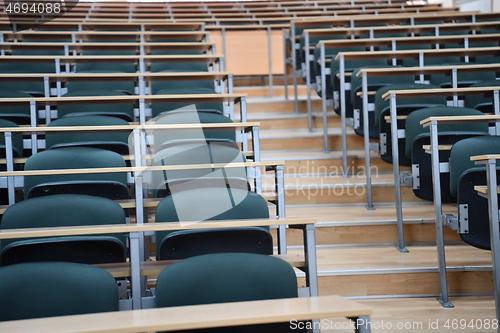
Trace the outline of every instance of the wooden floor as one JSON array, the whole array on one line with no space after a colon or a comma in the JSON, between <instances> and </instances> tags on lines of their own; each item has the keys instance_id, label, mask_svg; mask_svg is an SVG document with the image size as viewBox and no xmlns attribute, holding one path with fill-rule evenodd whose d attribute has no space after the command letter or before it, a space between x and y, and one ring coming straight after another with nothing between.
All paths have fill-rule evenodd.
<instances>
[{"instance_id":1,"label":"wooden floor","mask_svg":"<svg viewBox=\"0 0 500 333\"><path fill-rule=\"evenodd\" d=\"M284 99L277 94L272 98L264 97L267 90L248 86L249 96L248 119L262 122L261 142L262 160L285 160L286 216L292 218L311 217L317 219L316 232L319 289L320 295L339 294L373 307L372 332L497 332L489 323L495 317L491 265L491 253L465 245L455 231L444 227L446 247L447 271L450 295L455 308L445 310L436 299L439 294L439 281L433 203L417 199L408 187L403 187L403 214L405 238L408 254L396 251L397 233L392 166L372 153L372 163L374 211L366 209L366 186L362 140L350 130L348 137L348 162L350 177L342 177L339 119L333 112L329 112L329 139L331 151L325 154L321 134L321 118L316 117L313 121L314 132L308 132L303 97L299 103L299 113L293 112L293 101ZM353 332L348 320L321 321L323 332ZM301 253L303 245L300 231L288 230L289 253ZM273 178L267 176L263 182L264 190L273 191ZM457 214L457 208L451 203L443 206L443 213ZM304 274L298 271L299 285L305 286ZM320 105L316 100L313 104L313 112L320 111ZM411 171L403 166L402 171Z\"/></svg>"},{"instance_id":2,"label":"wooden floor","mask_svg":"<svg viewBox=\"0 0 500 333\"><path fill-rule=\"evenodd\" d=\"M451 301L455 307L447 309L443 308L433 297L423 298L401 298L356 300L361 303L372 307L371 325L373 333L387 333L391 332L406 333L457 333L476 333L497 332L496 328L498 323L493 321L495 317L493 296L450 297ZM350 320L334 318L321 320L323 333L335 333L354 332L349 328Z\"/></svg>"}]
</instances>

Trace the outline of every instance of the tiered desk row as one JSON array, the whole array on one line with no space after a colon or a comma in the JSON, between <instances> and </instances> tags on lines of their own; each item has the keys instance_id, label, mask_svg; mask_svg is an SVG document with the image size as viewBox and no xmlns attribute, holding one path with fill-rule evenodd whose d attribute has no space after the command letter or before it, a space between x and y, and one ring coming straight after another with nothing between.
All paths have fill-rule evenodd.
<instances>
[{"instance_id":1,"label":"tiered desk row","mask_svg":"<svg viewBox=\"0 0 500 333\"><path fill-rule=\"evenodd\" d=\"M1 330L39 330L41 325L50 331L65 330L64 323L82 321L81 331L107 331L138 332L148 330L171 330L281 322L343 316L353 320L362 319L366 325L357 325L358 332L370 332L368 324L371 310L356 303L333 296L318 297L314 219L286 219L283 183L283 162L260 162L260 155L258 123L246 122L246 95L233 93L233 73L224 71L224 58L216 53L202 24L188 23L132 23L121 26L118 22L79 24L76 31L56 31L72 25L62 20L49 23L43 28L57 28L49 34L51 42L43 42L43 33L35 31L7 32L2 33L0 64L49 64L54 72L1 74L1 85L37 83L41 88L38 97L0 97L0 106L29 109L26 125L0 129L5 138L5 170L0 175L8 192L8 205L15 205L16 197L15 188L22 188L24 177L50 175L70 175L116 173L127 173L134 197L127 200L117 200L124 209L131 209L130 224L47 228L5 229L0 231L0 240L121 233L127 235L129 248L128 262L119 264L101 264L116 278L127 278L131 286L127 297L120 300L120 309L134 311L0 323ZM273 226L278 225L278 257L306 273L305 298L218 305L195 306L191 308L147 309L154 306L154 296L149 290L145 277L157 275L176 260L150 261L148 238L157 231L175 231L213 228L220 229L240 227ZM151 171L166 172L180 170L213 169L227 170L244 167L255 181L251 188L276 206L276 215L269 219L228 220L192 223L150 222L149 216L161 199L149 198L142 185L144 172ZM28 155L34 156L45 148L44 135L86 133L127 132L133 143L130 154L123 157L132 165L127 167L32 170L17 171L15 167L25 163L28 159L14 157L13 137L24 135L24 149L32 151ZM235 131L244 155L253 162L168 165L151 166L152 133L162 130L170 132L203 131ZM47 125L61 117L60 108L64 106L99 105L116 105L133 104L135 110L129 125L52 127ZM235 121L226 123L176 124L151 124L150 120L156 116L152 111L157 103L189 103L224 103L222 112ZM73 82L95 83L132 82L134 88L130 95L78 96L65 95ZM155 81L215 81L215 93L181 94L151 94ZM131 63L137 70L132 73L97 72L93 73L75 73L75 65L98 62L102 64ZM155 63L183 63L188 62L209 64L210 72L151 72L151 65ZM286 255L286 226L303 230L304 256ZM275 172L275 193L261 193L261 170ZM128 30L138 28L141 32L116 32L91 31L107 28ZM197 30L193 32L156 32L151 29L181 30ZM132 51L136 55L113 55L116 50ZM103 55L84 55L86 51L110 53ZM164 42L170 39L187 39L191 42ZM186 51L200 50L202 54L181 54ZM175 54L149 54L174 50ZM235 104L239 105L239 116L234 115ZM251 133L251 150L246 133ZM179 316L188 311L189 317ZM212 317L207 322L207 313Z\"/></svg>"}]
</instances>

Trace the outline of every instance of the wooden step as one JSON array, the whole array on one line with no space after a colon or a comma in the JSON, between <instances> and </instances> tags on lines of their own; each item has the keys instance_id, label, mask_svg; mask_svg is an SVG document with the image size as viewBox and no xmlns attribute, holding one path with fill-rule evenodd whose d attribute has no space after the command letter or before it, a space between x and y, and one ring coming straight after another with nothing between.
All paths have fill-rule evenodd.
<instances>
[{"instance_id":1,"label":"wooden step","mask_svg":"<svg viewBox=\"0 0 500 333\"><path fill-rule=\"evenodd\" d=\"M492 324L495 315L495 302L493 296L457 296L449 298L455 308L444 308L436 301L436 297L427 297L397 298L391 297L378 299L354 298L357 302L372 308L373 312L370 317L372 332L377 333L403 332L408 333L434 333L438 332L487 333L498 332ZM354 332L349 320L344 318L321 318L321 333L339 333Z\"/></svg>"},{"instance_id":2,"label":"wooden step","mask_svg":"<svg viewBox=\"0 0 500 333\"><path fill-rule=\"evenodd\" d=\"M326 154L322 149L296 149L292 150L265 150L261 152L261 160L281 160L285 161L285 173L298 174L323 174L338 173L343 169L342 152L339 150L332 150ZM364 156L364 150L360 149L348 148L348 155L347 168L348 173L353 174L365 173L366 171ZM371 159L371 167L372 173L387 172L392 172L392 165L384 161L377 155L372 152ZM410 167L401 167L402 171L409 171Z\"/></svg>"},{"instance_id":3,"label":"wooden step","mask_svg":"<svg viewBox=\"0 0 500 333\"><path fill-rule=\"evenodd\" d=\"M308 123L307 114L303 112L299 113L291 112L270 113L250 113L247 120L260 122L260 126L259 129L264 130L303 129L308 128ZM333 112L328 112L328 127L340 127L340 117ZM315 112L312 121L313 128L323 128L323 121L318 112Z\"/></svg>"},{"instance_id":4,"label":"wooden step","mask_svg":"<svg viewBox=\"0 0 500 333\"><path fill-rule=\"evenodd\" d=\"M323 129L315 129L311 132L306 129L289 129L285 130L276 130L260 131L260 144L262 150L284 150L291 149L295 150L308 149L323 149L324 145L323 133ZM340 136L341 132L340 128L329 128L328 132L329 140L329 148L332 150L336 150L341 149L342 145ZM349 129L347 133L347 147L352 149L357 148L359 149L364 147L363 142L363 138L355 134L353 130Z\"/></svg>"},{"instance_id":5,"label":"wooden step","mask_svg":"<svg viewBox=\"0 0 500 333\"><path fill-rule=\"evenodd\" d=\"M316 239L317 245L337 245L342 246L346 245L387 244L395 245L398 241L397 236L397 226L396 213L394 204L375 204L374 210L368 210L364 204L350 205L330 205L286 206L287 217L294 218L311 217L317 219L316 228ZM406 244L420 244L424 243L435 244L435 223L433 203L409 203L403 205L404 236ZM292 246L301 246L303 242L301 230L287 229L287 245ZM461 242L459 235L449 228L444 228L445 242ZM443 205L443 213L448 214L457 214L457 208L450 204ZM274 238L276 240L276 230L272 229Z\"/></svg>"},{"instance_id":6,"label":"wooden step","mask_svg":"<svg viewBox=\"0 0 500 333\"><path fill-rule=\"evenodd\" d=\"M408 246L409 253L401 253L392 246L317 247L319 290L321 295L364 296L393 295L426 295L439 293L439 288L436 247L431 245L424 246ZM493 289L493 281L491 269L491 253L461 244L459 245L446 245L446 251L449 292L458 294L475 293L491 293ZM290 249L289 253L299 253L303 249ZM299 277L299 283L304 284L304 277Z\"/></svg>"},{"instance_id":7,"label":"wooden step","mask_svg":"<svg viewBox=\"0 0 500 333\"><path fill-rule=\"evenodd\" d=\"M250 97L271 97L270 95L272 92L272 97L285 97L285 91L284 86L277 85L273 85L273 87L270 91L269 86L265 85L258 86L234 86L234 93L246 93ZM302 96L306 95L306 85L298 85L298 95ZM288 88L288 97L293 100L294 96L294 88L291 84Z\"/></svg>"},{"instance_id":8,"label":"wooden step","mask_svg":"<svg viewBox=\"0 0 500 333\"><path fill-rule=\"evenodd\" d=\"M247 109L248 113L279 112L293 112L295 109L295 104L292 96L287 100L283 97L264 98L256 97L252 97L247 99ZM307 103L305 98L301 96L298 103L299 112L307 112ZM312 99L312 111L318 111L322 110L321 101L317 98Z\"/></svg>"}]
</instances>

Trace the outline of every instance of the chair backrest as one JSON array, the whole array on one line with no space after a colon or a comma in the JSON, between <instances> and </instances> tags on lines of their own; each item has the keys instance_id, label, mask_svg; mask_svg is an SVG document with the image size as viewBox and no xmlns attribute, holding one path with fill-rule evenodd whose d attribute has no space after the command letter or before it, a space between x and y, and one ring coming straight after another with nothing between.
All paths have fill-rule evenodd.
<instances>
[{"instance_id":1,"label":"chair backrest","mask_svg":"<svg viewBox=\"0 0 500 333\"><path fill-rule=\"evenodd\" d=\"M194 102L196 103L188 102L170 102L168 103L154 103L152 106L152 117L155 117L164 112L172 111L177 110L190 105L195 105L197 110L216 110L221 113L224 111L224 106L222 102ZM156 91L155 95L174 95L178 94L182 95L197 94L216 94L212 89L202 88L186 88L184 89L180 88L178 89L167 89Z\"/></svg>"},{"instance_id":2,"label":"chair backrest","mask_svg":"<svg viewBox=\"0 0 500 333\"><path fill-rule=\"evenodd\" d=\"M156 193L156 197L163 197L170 194L172 190L179 192L190 188L209 187L215 187L219 186L224 187L249 189L246 168L242 168L208 169L200 169L167 171L153 172L152 177L153 182L151 187ZM153 161L153 165L185 165L189 164L238 163L246 163L246 159L235 142L222 141L188 140L179 142L163 149L156 153Z\"/></svg>"},{"instance_id":3,"label":"chair backrest","mask_svg":"<svg viewBox=\"0 0 500 333\"><path fill-rule=\"evenodd\" d=\"M230 302L297 297L297 278L292 268L287 262L271 256L243 253L220 253L192 257L167 266L158 277L156 287L156 307L163 307Z\"/></svg>"},{"instance_id":4,"label":"chair backrest","mask_svg":"<svg viewBox=\"0 0 500 333\"><path fill-rule=\"evenodd\" d=\"M167 91L169 90L201 88L210 90L215 92L214 80L160 80L156 81L151 81L151 90L154 95L158 91L163 90ZM163 70L159 73L171 73L186 72L186 75L189 75L189 72L200 72L203 70L190 67L189 69L179 68L181 69Z\"/></svg>"},{"instance_id":5,"label":"chair backrest","mask_svg":"<svg viewBox=\"0 0 500 333\"><path fill-rule=\"evenodd\" d=\"M53 195L33 198L18 202L8 207L3 216L0 226L3 229L98 225L107 224L126 224L124 209L119 204L112 200L94 196L71 194L64 195ZM15 239L2 240L1 245L0 265L4 266L16 263L39 261L65 261L86 263L124 262L126 252L126 237L122 234L110 234L106 235L93 235L41 238Z\"/></svg>"},{"instance_id":6,"label":"chair backrest","mask_svg":"<svg viewBox=\"0 0 500 333\"><path fill-rule=\"evenodd\" d=\"M433 116L454 116L477 115L484 115L483 113L475 109L456 107L441 106L439 107L432 107L415 110L409 114L406 120L405 137L406 135L406 146L405 151L407 157L411 157L412 145L414 139L421 135L429 135L429 128L420 125L420 121ZM488 123L476 123L474 124L444 124L438 125L438 130L440 134L461 132L476 133L481 133L488 134Z\"/></svg>"},{"instance_id":7,"label":"chair backrest","mask_svg":"<svg viewBox=\"0 0 500 333\"><path fill-rule=\"evenodd\" d=\"M256 193L245 190L233 188L229 189L217 187L218 188L203 188L187 190L165 197L158 205L156 209L155 222L180 222L214 220L243 219L260 218L269 218L269 209L266 201L263 197ZM258 253L265 252L263 253L272 252L272 238L269 232L269 228L263 227L256 227L266 234L266 242L262 244L262 239L260 238L250 240L242 236L242 243L246 243L245 247L253 247ZM175 233L161 231L156 233L156 240L157 258L161 258L173 249L168 246L167 238L175 235ZM213 253L213 249L204 247L197 250L199 254L208 253ZM234 252L230 248L226 248L224 252ZM239 248L240 252L244 250L248 253L249 249ZM196 243L192 243L187 246L195 247ZM222 249L217 248L217 252Z\"/></svg>"},{"instance_id":8,"label":"chair backrest","mask_svg":"<svg viewBox=\"0 0 500 333\"><path fill-rule=\"evenodd\" d=\"M155 147L159 148L170 142L189 139L195 139L199 140L208 139L220 139L234 142L236 139L236 133L234 129L226 130L202 130L200 127L192 130L174 131L169 131L155 130L154 135ZM222 123L233 123L231 119L216 111L210 110L208 111L196 109L199 111L168 111L156 118L155 124L199 124Z\"/></svg>"},{"instance_id":9,"label":"chair backrest","mask_svg":"<svg viewBox=\"0 0 500 333\"><path fill-rule=\"evenodd\" d=\"M493 112L493 104L492 106L493 97L491 96L486 97L482 94L477 95L466 95L464 98L464 103L466 107L474 108L486 113L489 112ZM481 81L471 85L470 88L479 87L490 87L500 86L500 80L491 80L487 81Z\"/></svg>"},{"instance_id":10,"label":"chair backrest","mask_svg":"<svg viewBox=\"0 0 500 333\"><path fill-rule=\"evenodd\" d=\"M76 132L59 134L53 133L46 134L46 149L76 146L83 146L107 149L122 154L128 154L129 150L128 143L128 139L129 133L123 132L110 132L104 133L94 133ZM49 127L82 126L104 126L119 125L125 126L130 125L126 120L114 117L96 115L74 116L68 116L54 120L48 125Z\"/></svg>"},{"instance_id":11,"label":"chair backrest","mask_svg":"<svg viewBox=\"0 0 500 333\"><path fill-rule=\"evenodd\" d=\"M71 81L67 83L68 92L91 89L95 90L98 89L110 90L127 93L128 94L134 94L135 86L135 80L123 81L111 81L95 79L92 81ZM99 69L85 71L81 70L77 71L77 73L98 74L108 74L127 73L123 71L112 70L112 68L106 70L97 70ZM119 64L113 64L116 65L121 65Z\"/></svg>"},{"instance_id":12,"label":"chair backrest","mask_svg":"<svg viewBox=\"0 0 500 333\"><path fill-rule=\"evenodd\" d=\"M81 264L57 262L50 263L27 263L0 268L0 321L16 320L46 317L92 313L114 311L118 311L118 292L115 280L109 272L97 267Z\"/></svg>"},{"instance_id":13,"label":"chair backrest","mask_svg":"<svg viewBox=\"0 0 500 333\"><path fill-rule=\"evenodd\" d=\"M23 139L22 134L12 134L13 156L16 157L23 157ZM6 150L5 141L5 137L4 133L0 133L0 156L5 157L5 148ZM11 121L0 118L0 127L4 128L11 127L19 127L17 124ZM1 165L0 170L6 171L5 165Z\"/></svg>"},{"instance_id":14,"label":"chair backrest","mask_svg":"<svg viewBox=\"0 0 500 333\"><path fill-rule=\"evenodd\" d=\"M30 108L29 104L24 106L2 106L0 109L0 118L3 119L9 120L19 125L25 125L30 124ZM32 95L19 91L6 90L2 90L0 93L0 98L32 98Z\"/></svg>"},{"instance_id":15,"label":"chair backrest","mask_svg":"<svg viewBox=\"0 0 500 333\"><path fill-rule=\"evenodd\" d=\"M42 175L26 176L24 179L24 189L26 198L43 195L47 195L60 193L89 194L100 196L105 196L111 199L124 199L128 198L127 180L127 173L96 173L94 174ZM119 167L125 167L126 164L122 156L114 152L102 149L85 147L65 147L67 148L53 149L43 151L29 157L25 164L25 170L40 170L63 169ZM109 193L107 187L111 188Z\"/></svg>"},{"instance_id":16,"label":"chair backrest","mask_svg":"<svg viewBox=\"0 0 500 333\"><path fill-rule=\"evenodd\" d=\"M425 89L439 89L439 87L434 85L420 84L414 83L412 84L394 84L385 86L377 90L375 97L375 125L378 129L380 122L380 116L384 110L388 109L390 105L390 101L383 98L382 97L385 93L391 90L402 90ZM446 96L435 96L433 97L427 97L424 99L420 97L414 98L413 97L398 99L397 103L398 107L416 107L421 106L422 108L428 106L442 105L446 105Z\"/></svg>"},{"instance_id":17,"label":"chair backrest","mask_svg":"<svg viewBox=\"0 0 500 333\"><path fill-rule=\"evenodd\" d=\"M500 153L500 137L496 136L482 136L462 140L453 145L450 155L450 192L456 196L457 194L458 183L460 178L464 172L470 169L485 169L478 166L472 161L470 161L470 157L475 155L498 154Z\"/></svg>"},{"instance_id":18,"label":"chair backrest","mask_svg":"<svg viewBox=\"0 0 500 333\"><path fill-rule=\"evenodd\" d=\"M112 116L124 119L128 121L132 121L135 119L134 112L134 103L118 103L116 104L96 104L64 105L58 106L58 117L60 118L70 114L74 114L85 115L89 114L94 115L103 115ZM88 89L84 90L81 90L69 92L62 97L99 96L126 96L127 94L115 90L97 89Z\"/></svg>"}]
</instances>

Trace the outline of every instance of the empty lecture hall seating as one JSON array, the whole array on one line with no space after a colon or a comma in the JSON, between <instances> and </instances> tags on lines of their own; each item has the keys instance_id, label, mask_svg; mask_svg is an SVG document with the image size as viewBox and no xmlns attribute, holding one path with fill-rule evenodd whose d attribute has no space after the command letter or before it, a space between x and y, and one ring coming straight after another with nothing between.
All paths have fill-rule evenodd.
<instances>
[{"instance_id":1,"label":"empty lecture hall seating","mask_svg":"<svg viewBox=\"0 0 500 333\"><path fill-rule=\"evenodd\" d=\"M470 160L493 160L498 153L500 17L495 7L482 12L420 1L392 0L277 0L233 1L183 2L80 2L57 18L37 25L30 13L9 13L9 2L2 3L0 15L0 213L0 331L64 330L64 321L83 331L85 322L96 331L126 331L289 332L299 328L330 332L342 324L358 332L370 332L377 322L452 320L467 318L477 324L499 319L496 273L496 228L490 232L491 202L478 194L496 173ZM428 296L438 296L439 302L428 302ZM357 303L343 297L358 297Z\"/></svg>"}]
</instances>

